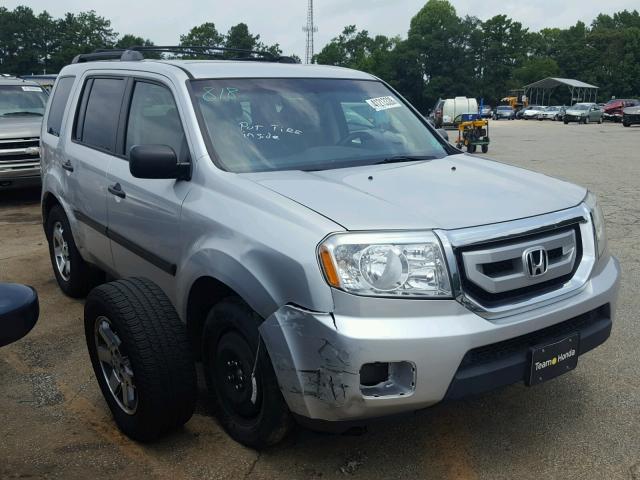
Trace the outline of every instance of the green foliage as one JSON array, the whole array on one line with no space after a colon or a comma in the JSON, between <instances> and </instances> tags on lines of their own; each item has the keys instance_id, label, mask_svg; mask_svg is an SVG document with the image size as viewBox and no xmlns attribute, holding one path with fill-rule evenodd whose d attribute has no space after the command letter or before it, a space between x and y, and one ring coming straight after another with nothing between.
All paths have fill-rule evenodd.
<instances>
[{"instance_id":1,"label":"green foliage","mask_svg":"<svg viewBox=\"0 0 640 480\"><path fill-rule=\"evenodd\" d=\"M484 98L486 103L495 104L511 90L550 76L574 78L600 86L599 98L605 100L615 95L619 98L640 96L640 14L636 11L621 11L610 16L601 14L588 26L580 21L566 29L553 28L531 33L519 22L501 14L483 21L471 16L461 18L448 0L429 0L411 20L407 38L390 40L377 44L366 30L359 31L355 25L347 26L341 34L328 43L314 59L318 63L345 66L370 72L386 80L423 111L430 109L437 99L461 95Z\"/></svg>"},{"instance_id":2,"label":"green foliage","mask_svg":"<svg viewBox=\"0 0 640 480\"><path fill-rule=\"evenodd\" d=\"M609 15L600 13L589 25L579 21L566 29L550 28L531 33L519 22L504 15L497 15L484 21L468 16L461 18L448 0L428 0L411 20L406 39L375 36L350 24L313 58L318 63L343 66L369 72L387 81L423 111L429 110L438 98L462 95L484 98L486 103L494 104L510 90L549 76L574 78L600 86L599 99L640 96L640 12L626 10ZM30 7L20 6L12 10L0 6L0 73L28 74L58 71L78 54L109 47L125 48L135 45L153 45L152 41L129 33L119 37L108 20L91 11L54 18L45 11L36 15ZM226 33L219 32L213 22L205 22L180 37L180 45L219 46L268 52L281 56L280 45L267 45L243 23L232 26ZM247 54L226 52L224 58L240 57ZM160 58L158 53L146 53L149 58ZM184 54L183 58L198 58Z\"/></svg>"}]
</instances>

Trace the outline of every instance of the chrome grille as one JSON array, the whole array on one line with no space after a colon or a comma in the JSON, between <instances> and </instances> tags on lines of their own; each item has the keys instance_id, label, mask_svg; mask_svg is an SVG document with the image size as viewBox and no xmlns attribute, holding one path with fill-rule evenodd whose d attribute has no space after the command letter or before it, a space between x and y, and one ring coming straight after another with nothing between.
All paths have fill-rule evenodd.
<instances>
[{"instance_id":1,"label":"chrome grille","mask_svg":"<svg viewBox=\"0 0 640 480\"><path fill-rule=\"evenodd\" d=\"M450 272L453 292L457 301L484 318L495 320L549 304L579 293L590 277L597 255L590 212L584 203L568 209L512 221L453 230L435 230L442 243ZM542 246L546 249L548 268L543 276L526 275L524 259L518 256L519 251L523 254L529 249Z\"/></svg>"},{"instance_id":2,"label":"chrome grille","mask_svg":"<svg viewBox=\"0 0 640 480\"><path fill-rule=\"evenodd\" d=\"M522 239L502 245L481 247L468 251L461 252L461 258L467 280L490 294L501 293L535 285L565 276L573 270L576 259L576 233L574 228L560 233L529 239ZM526 259L523 254L533 249L538 249L545 252L548 259L544 273L532 277L528 272Z\"/></svg>"},{"instance_id":3,"label":"chrome grille","mask_svg":"<svg viewBox=\"0 0 640 480\"><path fill-rule=\"evenodd\" d=\"M39 163L39 138L29 138L27 139L20 139L0 140L0 165L4 168L18 168L22 164L27 164L31 165Z\"/></svg>"}]
</instances>

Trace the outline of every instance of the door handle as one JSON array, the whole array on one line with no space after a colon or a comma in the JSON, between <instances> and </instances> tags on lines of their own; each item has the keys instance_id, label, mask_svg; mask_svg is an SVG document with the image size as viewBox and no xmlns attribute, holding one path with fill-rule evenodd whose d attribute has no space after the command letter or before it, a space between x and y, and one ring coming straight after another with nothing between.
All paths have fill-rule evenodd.
<instances>
[{"instance_id":1,"label":"door handle","mask_svg":"<svg viewBox=\"0 0 640 480\"><path fill-rule=\"evenodd\" d=\"M70 172L74 172L74 168L70 160L66 160L66 161L62 163L62 168Z\"/></svg>"},{"instance_id":2,"label":"door handle","mask_svg":"<svg viewBox=\"0 0 640 480\"><path fill-rule=\"evenodd\" d=\"M126 196L125 192L122 189L120 183L115 183L117 184L111 185L108 188L109 193L121 198L125 198Z\"/></svg>"}]
</instances>

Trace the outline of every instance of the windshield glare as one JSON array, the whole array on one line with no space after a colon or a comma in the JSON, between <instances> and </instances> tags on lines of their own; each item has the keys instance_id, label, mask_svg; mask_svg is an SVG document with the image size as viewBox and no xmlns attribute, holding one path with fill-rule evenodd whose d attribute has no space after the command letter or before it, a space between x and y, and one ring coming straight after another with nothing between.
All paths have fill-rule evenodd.
<instances>
[{"instance_id":1,"label":"windshield glare","mask_svg":"<svg viewBox=\"0 0 640 480\"><path fill-rule=\"evenodd\" d=\"M25 115L36 115L43 116L48 97L39 86L31 85L5 85L0 87L0 116Z\"/></svg>"},{"instance_id":2,"label":"windshield glare","mask_svg":"<svg viewBox=\"0 0 640 480\"><path fill-rule=\"evenodd\" d=\"M288 170L321 170L374 164L393 157L441 158L448 155L442 145L412 111L381 82L334 79L219 79L191 81L195 107L201 112L203 135L210 138L219 167L232 172L246 172Z\"/></svg>"}]
</instances>

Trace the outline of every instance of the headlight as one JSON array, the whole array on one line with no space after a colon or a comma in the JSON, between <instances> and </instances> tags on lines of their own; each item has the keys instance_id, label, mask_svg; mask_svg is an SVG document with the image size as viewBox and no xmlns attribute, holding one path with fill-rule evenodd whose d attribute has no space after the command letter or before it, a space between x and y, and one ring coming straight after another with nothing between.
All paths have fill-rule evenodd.
<instances>
[{"instance_id":1,"label":"headlight","mask_svg":"<svg viewBox=\"0 0 640 480\"><path fill-rule=\"evenodd\" d=\"M374 296L423 297L451 297L451 290L448 272L439 240L432 231L420 232L392 233L348 233L332 235L319 245L319 258L326 280L331 286L353 294Z\"/></svg>"},{"instance_id":2,"label":"headlight","mask_svg":"<svg viewBox=\"0 0 640 480\"><path fill-rule=\"evenodd\" d=\"M598 252L598 259L602 256L605 250L607 241L604 217L596 197L592 192L588 192L584 201L590 210L596 244Z\"/></svg>"}]
</instances>

